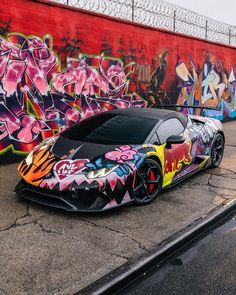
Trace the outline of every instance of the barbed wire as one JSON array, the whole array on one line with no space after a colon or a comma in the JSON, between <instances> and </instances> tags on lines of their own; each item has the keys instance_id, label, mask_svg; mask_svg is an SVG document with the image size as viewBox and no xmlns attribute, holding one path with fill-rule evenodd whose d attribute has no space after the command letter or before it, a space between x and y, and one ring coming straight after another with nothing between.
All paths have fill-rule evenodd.
<instances>
[{"instance_id":1,"label":"barbed wire","mask_svg":"<svg viewBox=\"0 0 236 295\"><path fill-rule=\"evenodd\" d=\"M49 0L49 1L87 10L123 19L154 27L168 30L188 35L205 39L210 41L236 46L236 27L215 20L167 2L160 0L151 0L147 1L143 0Z\"/></svg>"}]
</instances>

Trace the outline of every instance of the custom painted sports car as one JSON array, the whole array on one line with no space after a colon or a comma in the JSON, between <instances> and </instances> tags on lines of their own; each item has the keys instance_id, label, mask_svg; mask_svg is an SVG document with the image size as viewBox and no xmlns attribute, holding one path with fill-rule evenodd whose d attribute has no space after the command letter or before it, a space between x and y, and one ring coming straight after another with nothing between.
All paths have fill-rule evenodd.
<instances>
[{"instance_id":1,"label":"custom painted sports car","mask_svg":"<svg viewBox=\"0 0 236 295\"><path fill-rule=\"evenodd\" d=\"M156 109L139 109L120 109L102 113L84 120L63 132L58 136L47 139L34 149L20 164L18 169L22 179L16 187L17 194L23 198L43 204L64 209L68 211L102 211L133 202L139 204L146 204L156 199L161 190L177 183L205 168L219 166L223 156L225 141L221 122L217 120L195 116L186 116L176 111Z\"/></svg>"}]
</instances>

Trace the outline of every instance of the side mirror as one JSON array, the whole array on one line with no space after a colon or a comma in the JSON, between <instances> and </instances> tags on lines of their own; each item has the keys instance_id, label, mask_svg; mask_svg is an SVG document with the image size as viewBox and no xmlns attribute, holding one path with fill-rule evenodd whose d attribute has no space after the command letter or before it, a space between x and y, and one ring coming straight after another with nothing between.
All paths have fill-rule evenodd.
<instances>
[{"instance_id":1,"label":"side mirror","mask_svg":"<svg viewBox=\"0 0 236 295\"><path fill-rule=\"evenodd\" d=\"M182 135L171 135L171 136L167 138L166 143L166 148L171 148L171 145L174 144L180 144L184 142L185 141L185 137Z\"/></svg>"}]
</instances>

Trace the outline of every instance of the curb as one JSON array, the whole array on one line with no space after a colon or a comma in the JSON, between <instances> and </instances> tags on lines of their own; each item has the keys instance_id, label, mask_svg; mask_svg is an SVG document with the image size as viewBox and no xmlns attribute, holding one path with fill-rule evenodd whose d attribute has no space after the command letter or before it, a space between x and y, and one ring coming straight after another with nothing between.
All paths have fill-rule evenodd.
<instances>
[{"instance_id":1,"label":"curb","mask_svg":"<svg viewBox=\"0 0 236 295\"><path fill-rule=\"evenodd\" d=\"M201 218L186 228L171 236L154 250L149 252L144 256L141 257L134 261L128 262L119 267L76 293L73 295L100 295L113 294L123 288L129 283L136 279L139 276L156 266L159 265L172 256L178 251L211 229L224 221L224 219L231 215L236 208L236 199L233 199L227 204L215 209L206 216Z\"/></svg>"}]
</instances>

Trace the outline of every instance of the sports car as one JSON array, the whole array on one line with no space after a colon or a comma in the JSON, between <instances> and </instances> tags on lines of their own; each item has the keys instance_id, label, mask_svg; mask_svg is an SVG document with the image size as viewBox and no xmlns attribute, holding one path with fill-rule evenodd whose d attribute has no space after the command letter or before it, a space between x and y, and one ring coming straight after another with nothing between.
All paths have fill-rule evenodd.
<instances>
[{"instance_id":1,"label":"sports car","mask_svg":"<svg viewBox=\"0 0 236 295\"><path fill-rule=\"evenodd\" d=\"M33 149L17 168L22 178L16 187L16 193L21 197L39 203L71 211L103 211L129 203L146 204L157 198L162 190L178 183L207 167L216 167L220 165L223 156L225 140L221 122L217 120L193 115L186 115L172 110L136 108L132 109L119 109L98 114L75 125L64 131L60 135L49 138Z\"/></svg>"}]
</instances>

